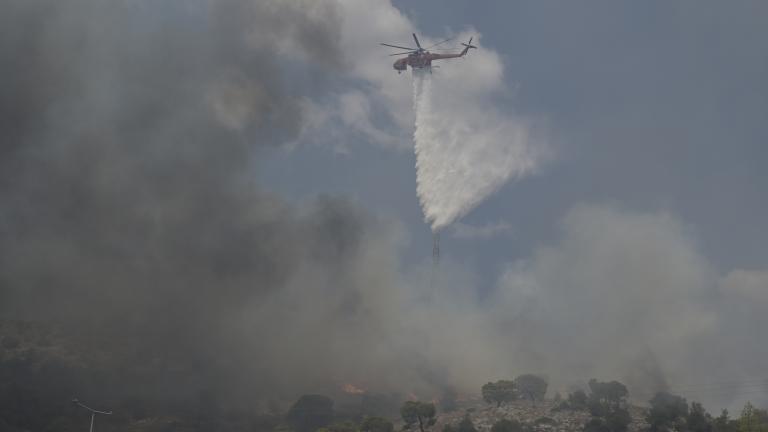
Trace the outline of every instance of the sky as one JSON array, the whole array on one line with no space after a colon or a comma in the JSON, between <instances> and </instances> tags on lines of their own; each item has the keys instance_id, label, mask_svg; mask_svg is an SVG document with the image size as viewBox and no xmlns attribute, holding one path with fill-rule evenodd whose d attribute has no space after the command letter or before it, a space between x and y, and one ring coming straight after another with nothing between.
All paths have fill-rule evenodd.
<instances>
[{"instance_id":1,"label":"sky","mask_svg":"<svg viewBox=\"0 0 768 432\"><path fill-rule=\"evenodd\" d=\"M0 63L7 71L0 92L0 313L4 318L55 319L84 325L104 321L127 342L173 361L194 359L186 371L204 386L216 381L221 391L270 392L288 396L350 383L375 391L413 391L426 396L452 386L468 391L487 381L526 372L547 374L555 388L567 390L591 377L624 380L638 400L666 388L715 408L768 403L764 363L768 338L762 330L768 310L768 202L765 198L768 129L767 4L761 1L716 2L516 1L502 2L365 0L190 2L119 1L109 5L80 0L70 3L13 1L0 21ZM455 36L449 47L472 37L478 48L462 59L443 61L430 77L430 110L414 110L414 76L395 72L389 50L378 43L410 44L412 31L428 44ZM432 228L424 213L442 214L440 264L432 270Z\"/></svg>"},{"instance_id":2,"label":"sky","mask_svg":"<svg viewBox=\"0 0 768 432\"><path fill-rule=\"evenodd\" d=\"M534 114L547 123L556 156L535 176L507 186L464 220L468 223L487 224L510 218L526 227L517 230L516 243L532 244L550 237L557 221L569 207L581 202L608 202L639 211L665 211L678 215L696 230L706 252L723 269L739 266L762 268L768 263L768 253L763 246L768 239L760 223L768 214L762 199L765 181L761 162L766 160L764 115L766 108L766 85L761 81L766 68L766 57L760 50L761 20L765 12L760 2L739 2L727 6L712 2L669 5L665 2L591 2L570 6L555 2L499 2L476 7L460 2L395 2L420 30L435 38L474 27L482 36L482 41L501 56L505 68L504 87L515 94L504 108ZM391 173L392 184L387 190L401 189L395 195L408 195L409 184L398 180L412 172L412 155L404 152L396 162L382 161L361 143L334 161L339 173L312 169L313 156L295 155L299 173L309 171L311 186L297 178L275 176L275 182L297 194L308 193L319 183L361 196L383 194L379 170ZM413 231L418 231L411 202L393 199L385 204L414 225ZM378 171L360 184L359 173L349 173L354 182L337 178L364 165ZM494 250L493 257L509 247L492 244L481 248L461 246L455 250ZM391 43L408 43L408 35L391 32Z\"/></svg>"},{"instance_id":3,"label":"sky","mask_svg":"<svg viewBox=\"0 0 768 432\"><path fill-rule=\"evenodd\" d=\"M768 214L765 192L768 182L763 166L768 159L766 114L768 110L768 58L762 45L768 33L762 24L768 10L763 2L574 2L530 2L394 1L392 6L410 22L409 28L361 30L379 35L350 35L368 41L408 45L411 30L436 40L461 33L479 36L484 48L497 55L504 74L495 89L497 109L534 118L544 133L551 156L530 175L509 182L442 234L442 253L448 262L461 263L473 276L473 289L480 297L496 289L512 267L535 260L541 248L560 247L581 229L566 222L576 214L593 208L596 213L613 212L620 225L624 218L656 218L661 226L673 220L673 235L683 236L702 271L713 274L702 282L704 295L718 296L718 278L731 279L738 271L753 272L763 296L767 294L768 233L763 226ZM308 197L320 189L351 196L368 209L400 220L409 239L401 256L404 267L426 260L431 250L429 225L423 222L415 191L414 156L407 136L402 151L363 137L345 145L344 151L328 154L316 149L296 149L271 161L264 174L266 182L294 197ZM363 48L381 55L365 54L361 60L387 70L389 51L372 43ZM736 331L754 335L761 354L768 343L760 334L761 319L755 316ZM636 305L641 314L652 315L661 296ZM467 68L476 52L471 52L467 59L444 63L440 68ZM399 76L400 86L409 87L409 77ZM756 368L754 377L760 379L766 371ZM449 79L439 74L433 80ZM372 89L370 99L379 97ZM618 285L616 296L624 295ZM729 331L728 338L740 338Z\"/></svg>"}]
</instances>

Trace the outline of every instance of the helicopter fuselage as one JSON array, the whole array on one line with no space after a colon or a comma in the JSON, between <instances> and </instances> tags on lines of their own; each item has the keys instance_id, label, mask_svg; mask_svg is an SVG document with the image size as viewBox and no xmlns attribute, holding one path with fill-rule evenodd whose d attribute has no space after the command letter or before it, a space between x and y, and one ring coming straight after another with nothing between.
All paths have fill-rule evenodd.
<instances>
[{"instance_id":1,"label":"helicopter fuselage","mask_svg":"<svg viewBox=\"0 0 768 432\"><path fill-rule=\"evenodd\" d=\"M381 45L393 48L408 50L408 52L392 54L390 55L408 55L399 59L394 62L393 67L399 73L406 70L409 65L413 70L421 69L428 69L431 73L432 61L434 60L455 58L464 57L470 48L478 48L472 45L472 38L466 43L461 43L465 47L460 53L438 54L434 54L422 47L415 33L412 35L417 48L406 47L401 45L396 45L381 43ZM433 45L429 48L445 43L451 39L446 40Z\"/></svg>"},{"instance_id":2,"label":"helicopter fuselage","mask_svg":"<svg viewBox=\"0 0 768 432\"><path fill-rule=\"evenodd\" d=\"M425 50L424 51L410 54L406 57L399 59L393 63L393 68L400 73L406 70L409 65L413 69L431 69L433 59L434 60L457 58L462 57L467 54L468 48L466 48L459 53L453 54L435 54Z\"/></svg>"}]
</instances>

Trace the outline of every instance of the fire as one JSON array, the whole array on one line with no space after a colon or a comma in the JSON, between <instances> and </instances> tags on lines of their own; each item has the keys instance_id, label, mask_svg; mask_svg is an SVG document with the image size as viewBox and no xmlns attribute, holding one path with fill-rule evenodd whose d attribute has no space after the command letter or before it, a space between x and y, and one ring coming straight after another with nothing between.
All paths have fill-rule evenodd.
<instances>
[{"instance_id":1,"label":"fire","mask_svg":"<svg viewBox=\"0 0 768 432\"><path fill-rule=\"evenodd\" d=\"M343 384L341 387L342 391L343 391L348 394L355 394L357 395L366 393L365 392L365 390L354 385L350 383L346 383L348 384Z\"/></svg>"}]
</instances>

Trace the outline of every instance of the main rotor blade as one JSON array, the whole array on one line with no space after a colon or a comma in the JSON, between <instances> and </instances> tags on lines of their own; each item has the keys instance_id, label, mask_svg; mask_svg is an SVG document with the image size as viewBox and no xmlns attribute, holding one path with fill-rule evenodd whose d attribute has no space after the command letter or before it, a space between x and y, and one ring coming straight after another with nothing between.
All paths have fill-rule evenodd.
<instances>
[{"instance_id":1,"label":"main rotor blade","mask_svg":"<svg viewBox=\"0 0 768 432\"><path fill-rule=\"evenodd\" d=\"M427 50L442 44L452 40L455 38L450 38L445 40L444 40L431 46L425 49L427 49Z\"/></svg>"},{"instance_id":2,"label":"main rotor blade","mask_svg":"<svg viewBox=\"0 0 768 432\"><path fill-rule=\"evenodd\" d=\"M415 48L398 46L389 44L381 43L380 44L380 45L401 49L411 50L415 50Z\"/></svg>"},{"instance_id":3,"label":"main rotor blade","mask_svg":"<svg viewBox=\"0 0 768 432\"><path fill-rule=\"evenodd\" d=\"M415 33L412 33L414 39L418 48L420 49L422 48L417 37Z\"/></svg>"},{"instance_id":4,"label":"main rotor blade","mask_svg":"<svg viewBox=\"0 0 768 432\"><path fill-rule=\"evenodd\" d=\"M389 56L409 55L418 51L409 51L407 52L391 54Z\"/></svg>"}]
</instances>

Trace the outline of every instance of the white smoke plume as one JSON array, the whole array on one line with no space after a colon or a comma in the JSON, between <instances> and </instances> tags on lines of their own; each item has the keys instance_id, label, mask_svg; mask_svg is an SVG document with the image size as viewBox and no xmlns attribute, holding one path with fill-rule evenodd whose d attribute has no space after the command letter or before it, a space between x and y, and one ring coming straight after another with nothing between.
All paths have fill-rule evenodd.
<instances>
[{"instance_id":1,"label":"white smoke plume","mask_svg":"<svg viewBox=\"0 0 768 432\"><path fill-rule=\"evenodd\" d=\"M446 85L438 85L439 91L433 92L433 80L440 80L442 76L433 77L429 72L414 70L413 81L415 124L414 136L417 174L417 192L426 220L436 232L465 215L509 180L532 172L537 164L537 156L531 147L530 128L523 120L505 117L496 111L484 111L479 107L472 109L471 105L479 102L472 99L461 101L450 95ZM456 103L463 107L459 110L453 109Z\"/></svg>"}]
</instances>

